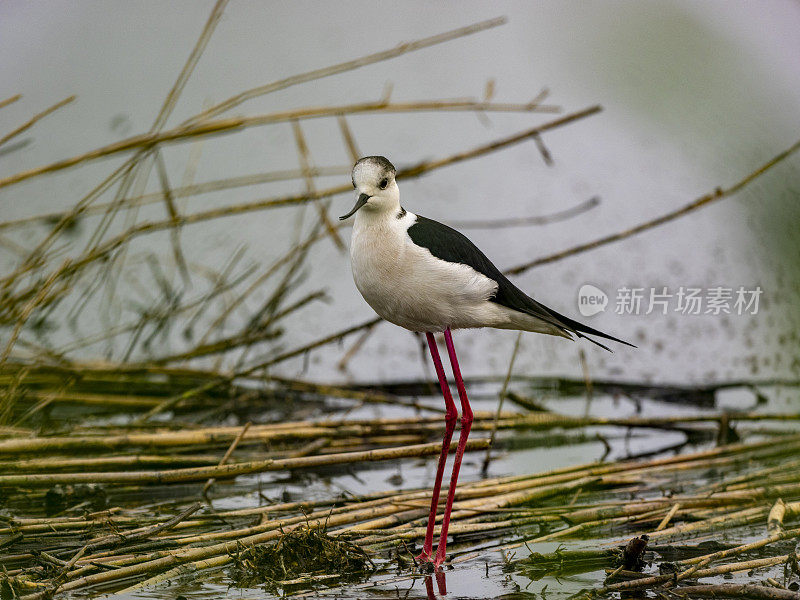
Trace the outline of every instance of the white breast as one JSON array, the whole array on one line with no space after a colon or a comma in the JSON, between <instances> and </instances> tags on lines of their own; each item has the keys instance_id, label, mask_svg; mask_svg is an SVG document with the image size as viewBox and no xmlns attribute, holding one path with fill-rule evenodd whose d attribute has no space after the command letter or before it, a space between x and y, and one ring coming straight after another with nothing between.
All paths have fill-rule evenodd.
<instances>
[{"instance_id":1,"label":"white breast","mask_svg":"<svg viewBox=\"0 0 800 600\"><path fill-rule=\"evenodd\" d=\"M394 214L386 218L375 218L364 210L356 214L351 243L351 261L355 284L368 304L384 319L413 331L441 331L448 327L457 328L495 326L499 319L507 319L497 305L488 301L497 288L497 283L468 266L447 262L434 257L428 249L416 246L406 232L415 221L417 216L408 212L399 220Z\"/></svg>"}]
</instances>

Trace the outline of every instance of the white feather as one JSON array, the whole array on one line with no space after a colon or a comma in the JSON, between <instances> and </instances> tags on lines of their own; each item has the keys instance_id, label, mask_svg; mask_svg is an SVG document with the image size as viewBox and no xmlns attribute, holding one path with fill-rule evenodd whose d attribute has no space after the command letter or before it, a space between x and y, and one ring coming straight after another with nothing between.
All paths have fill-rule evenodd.
<instances>
[{"instance_id":1,"label":"white feather","mask_svg":"<svg viewBox=\"0 0 800 600\"><path fill-rule=\"evenodd\" d=\"M416 220L416 215L407 211L402 218L397 218L397 212L360 210L356 215L350 249L353 274L356 286L369 305L384 319L412 331L442 331L448 327L452 329L487 327L527 330L558 335L563 335L558 329L532 316L509 309L489 300L497 290L497 283L467 265L448 262L434 257L428 249L416 245L407 233L408 229Z\"/></svg>"}]
</instances>

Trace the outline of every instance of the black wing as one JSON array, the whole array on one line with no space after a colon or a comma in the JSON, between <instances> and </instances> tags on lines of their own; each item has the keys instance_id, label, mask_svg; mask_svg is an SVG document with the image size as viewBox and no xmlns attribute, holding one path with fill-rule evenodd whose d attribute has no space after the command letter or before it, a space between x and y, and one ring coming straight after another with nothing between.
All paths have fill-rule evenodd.
<instances>
[{"instance_id":1,"label":"black wing","mask_svg":"<svg viewBox=\"0 0 800 600\"><path fill-rule=\"evenodd\" d=\"M518 288L465 236L456 230L436 221L417 215L417 221L409 227L408 234L416 245L427 248L435 257L449 262L465 264L498 283L498 287L494 297L489 300L509 308L531 315L564 331L586 339L607 350L607 347L582 334L588 334L611 340L634 347L632 344L594 329L558 313L537 302Z\"/></svg>"}]
</instances>

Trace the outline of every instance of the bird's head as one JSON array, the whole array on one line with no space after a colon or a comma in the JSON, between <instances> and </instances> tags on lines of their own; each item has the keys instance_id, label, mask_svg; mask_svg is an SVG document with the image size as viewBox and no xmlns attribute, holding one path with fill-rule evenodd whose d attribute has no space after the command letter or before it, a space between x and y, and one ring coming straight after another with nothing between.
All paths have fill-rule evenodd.
<instances>
[{"instance_id":1,"label":"bird's head","mask_svg":"<svg viewBox=\"0 0 800 600\"><path fill-rule=\"evenodd\" d=\"M353 209L345 215L341 216L340 220L347 219L362 208L371 212L380 212L396 210L399 205L399 189L395 180L396 169L384 156L370 156L362 158L354 165L352 173L352 181L358 196Z\"/></svg>"}]
</instances>

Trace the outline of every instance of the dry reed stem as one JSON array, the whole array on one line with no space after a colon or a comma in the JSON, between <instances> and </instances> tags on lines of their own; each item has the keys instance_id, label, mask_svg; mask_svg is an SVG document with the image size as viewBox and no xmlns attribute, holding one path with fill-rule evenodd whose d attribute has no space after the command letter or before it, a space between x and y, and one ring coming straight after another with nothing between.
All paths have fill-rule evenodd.
<instances>
[{"instance_id":1,"label":"dry reed stem","mask_svg":"<svg viewBox=\"0 0 800 600\"><path fill-rule=\"evenodd\" d=\"M520 227L536 225L545 225L569 219L584 213L600 205L600 197L594 196L569 208L548 214L522 217L485 220L447 220L450 226L460 229L503 229L513 227ZM0 222L0 230L4 224Z\"/></svg>"},{"instance_id":2,"label":"dry reed stem","mask_svg":"<svg viewBox=\"0 0 800 600\"><path fill-rule=\"evenodd\" d=\"M302 203L314 199L304 195L262 201L228 207L182 216L178 222L172 219L161 221L139 223L121 234L102 243L74 260L61 272L60 276L71 275L88 265L107 256L112 252L140 235L172 228L178 225L183 226L221 217L271 207ZM422 162L413 167L399 171L398 176L415 177L429 171L446 165L476 157L529 139L535 133L540 133L595 113L601 109L596 106L563 117L532 129L443 159ZM5 289L32 266L31 259L26 261L13 273L1 280ZM34 287L16 293L16 301L13 297L8 300L11 305L35 293ZM346 185L321 191L318 196L323 197L349 190L350 186ZM35 249L31 256L36 256L48 241L52 239L52 234ZM245 374L276 363L269 361L264 365L257 365ZM119 176L122 172L119 168L115 173ZM285 356L291 357L291 353Z\"/></svg>"},{"instance_id":3,"label":"dry reed stem","mask_svg":"<svg viewBox=\"0 0 800 600\"><path fill-rule=\"evenodd\" d=\"M222 466L226 464L250 427L251 427L252 423L248 422L242 428L240 432L233 441L218 464L218 466ZM201 492L201 495L205 496L210 488L215 482L215 478L209 478L205 483Z\"/></svg>"},{"instance_id":4,"label":"dry reed stem","mask_svg":"<svg viewBox=\"0 0 800 600\"><path fill-rule=\"evenodd\" d=\"M319 233L315 227L309 236L302 242L297 244L287 252L283 256L276 260L241 293L236 296L217 316L208 328L205 334L200 338L198 346L205 344L211 336L214 331L221 327L227 318L268 279L274 275L281 267L290 261L298 254L304 252L309 248L317 241L323 238L325 234Z\"/></svg>"},{"instance_id":5,"label":"dry reed stem","mask_svg":"<svg viewBox=\"0 0 800 600\"><path fill-rule=\"evenodd\" d=\"M4 108L9 105L17 101L22 98L22 94L16 94L12 96L1 101L0 102L0 109Z\"/></svg>"},{"instance_id":6,"label":"dry reed stem","mask_svg":"<svg viewBox=\"0 0 800 600\"><path fill-rule=\"evenodd\" d=\"M778 564L787 560L787 556L772 557L738 563L733 563L710 569L700 569L705 565L719 559L737 555L761 548L773 542L794 537L800 537L800 529L793 530L774 534L767 538L707 555L679 561L679 564L692 565L689 569L676 574L662 575L642 578L631 581L605 585L600 592L618 591L652 586L684 580L690 577L695 578L706 577ZM734 524L728 521L724 523L729 527ZM743 513L747 511L739 511Z\"/></svg>"},{"instance_id":7,"label":"dry reed stem","mask_svg":"<svg viewBox=\"0 0 800 600\"><path fill-rule=\"evenodd\" d=\"M341 134L350 158L350 162L354 164L363 156L358 149L355 139L344 115L339 115L337 119Z\"/></svg>"},{"instance_id":8,"label":"dry reed stem","mask_svg":"<svg viewBox=\"0 0 800 600\"><path fill-rule=\"evenodd\" d=\"M202 31L178 77L166 98L150 131L161 129L172 112L190 76L197 64L223 14L229 0L217 0Z\"/></svg>"},{"instance_id":9,"label":"dry reed stem","mask_svg":"<svg viewBox=\"0 0 800 600\"><path fill-rule=\"evenodd\" d=\"M13 330L7 343L2 353L0 353L0 365L2 365L8 358L21 332L23 327L32 313L48 294L50 290L71 263L70 259L66 259L59 268L52 272L44 282L38 286L38 290L36 294L24 307L18 317Z\"/></svg>"},{"instance_id":10,"label":"dry reed stem","mask_svg":"<svg viewBox=\"0 0 800 600\"><path fill-rule=\"evenodd\" d=\"M72 470L104 468L110 469L131 468L143 468L174 465L186 465L202 466L213 465L219 462L219 455L162 455L139 454L133 455L72 458L48 458L8 461L0 462L0 472L12 472L29 473L35 471L47 471L55 469L66 470Z\"/></svg>"},{"instance_id":11,"label":"dry reed stem","mask_svg":"<svg viewBox=\"0 0 800 600\"><path fill-rule=\"evenodd\" d=\"M787 510L786 505L781 498L778 498L768 513L767 526L767 530L771 535L780 534L783 530L783 523Z\"/></svg>"},{"instance_id":12,"label":"dry reed stem","mask_svg":"<svg viewBox=\"0 0 800 600\"><path fill-rule=\"evenodd\" d=\"M752 542L706 555L678 561L678 564L690 566L698 564L711 562L731 556L735 556L758 549L777 541L800 537L800 528L796 528L771 535L765 538Z\"/></svg>"},{"instance_id":13,"label":"dry reed stem","mask_svg":"<svg viewBox=\"0 0 800 600\"><path fill-rule=\"evenodd\" d=\"M489 497L494 504L504 504L521 501L527 499L544 497L585 483L581 481L557 485L549 485L558 479L553 477L539 477L527 482L507 484L502 482L509 478L502 478L462 484L456 495L458 511L497 511L486 505L485 499ZM419 508L426 508L428 490L413 490L396 495L391 495L384 492L370 495L374 498L369 500L370 496L360 498L358 503L330 510L313 513L310 517L346 512L376 516L391 513L396 506L406 505L413 500L422 501ZM330 504L330 500L313 503L291 503L219 513L219 517L241 516ZM39 530L36 524L41 524L52 527L59 523L59 527L78 528L82 527L82 518L69 518L67 519L16 519L17 527L30 531ZM274 524L266 523L256 527L227 533L208 534L179 538L181 543L192 543L214 539L234 537L265 530ZM538 489L525 491L522 495L515 493L526 487L532 487ZM378 513L371 509L363 513L366 508L384 506ZM476 497L480 500L467 503L463 500ZM499 485L485 485L495 480ZM120 524L124 519L116 518ZM391 505L387 513L386 505ZM497 494L506 494L499 498Z\"/></svg>"},{"instance_id":14,"label":"dry reed stem","mask_svg":"<svg viewBox=\"0 0 800 600\"><path fill-rule=\"evenodd\" d=\"M126 432L122 434L84 435L28 437L0 440L0 455L19 455L27 453L64 453L97 449L109 451L138 446L151 448L217 444L228 444L242 432L240 426L226 426L149 432ZM328 437L346 438L398 434L429 434L438 432L442 426L441 417L402 417L387 419L369 419L293 421L252 426L243 438L244 441L258 441ZM607 425L618 426L641 426L640 419L577 419L560 415L544 414L540 418L503 414L497 427L508 429L520 429ZM361 402L397 403L403 399L387 394L357 391L292 380L274 379L285 389L317 393L334 397L355 399ZM647 464L634 463L613 463L607 466L592 465L588 467L594 474L612 475L627 470L634 479L647 469ZM784 447L763 446L758 451L763 456L788 453L800 447L797 437L787 437ZM493 413L475 412L474 431L490 431L493 427ZM728 456L706 457L703 463L708 466L719 466L740 460L735 452ZM661 464L664 470L694 468L693 460L691 456L674 464ZM665 423L680 423L680 417L675 417ZM732 497L740 492L728 489L727 494ZM715 420L717 416L707 415L702 420ZM155 401L149 401L136 406L151 406ZM747 448L748 455L754 455L755 449ZM757 415L775 418L785 415ZM440 409L431 409L440 414ZM413 403L408 407L417 408Z\"/></svg>"},{"instance_id":15,"label":"dry reed stem","mask_svg":"<svg viewBox=\"0 0 800 600\"><path fill-rule=\"evenodd\" d=\"M350 114L456 111L481 112L558 112L554 107L525 104L489 103L467 100L444 100L392 103L381 100L328 107L310 107L248 117L234 117L202 122L161 131L141 134L65 159L31 169L0 179L0 189L46 174L56 172L91 161L135 150L141 152L150 150L160 145L194 139L200 137L232 134L251 127L269 125L301 119L312 119ZM528 137L534 136L540 132L532 132Z\"/></svg>"},{"instance_id":16,"label":"dry reed stem","mask_svg":"<svg viewBox=\"0 0 800 600\"><path fill-rule=\"evenodd\" d=\"M314 204L318 212L319 218L334 243L340 251L344 251L346 247L339 234L337 229L328 214L327 209L322 202L322 197L317 196L316 188L313 177L311 174L312 162L309 149L299 121L295 119L291 121L292 129L297 149L301 171L303 172L306 190L306 194L310 197L314 197Z\"/></svg>"},{"instance_id":17,"label":"dry reed stem","mask_svg":"<svg viewBox=\"0 0 800 600\"><path fill-rule=\"evenodd\" d=\"M657 526L654 531L660 531L666 528L667 525L679 510L681 507L681 503L675 503L670 509L664 517Z\"/></svg>"},{"instance_id":18,"label":"dry reed stem","mask_svg":"<svg viewBox=\"0 0 800 600\"><path fill-rule=\"evenodd\" d=\"M277 338L280 334L280 330L253 331L250 327L246 327L244 331L231 336L219 339L211 343L199 344L188 350L152 359L147 363L155 365L164 365L179 361L184 361L216 354L228 352L234 349ZM259 329L266 329L267 325L272 325L284 317L312 302L326 298L325 292L320 290L309 294L289 306L285 309L274 314L272 318Z\"/></svg>"},{"instance_id":19,"label":"dry reed stem","mask_svg":"<svg viewBox=\"0 0 800 600\"><path fill-rule=\"evenodd\" d=\"M367 546L373 544L383 544L389 541L423 539L426 533L426 527L418 526L401 530L391 529L362 529L357 532L365 537L353 537L354 542L360 545ZM511 519L486 523L452 523L448 530L449 535L469 534L474 533L491 532L495 533L499 530L529 525L539 521L535 518L523 518L519 519ZM337 536L350 537L350 531L346 529L331 531L331 535Z\"/></svg>"},{"instance_id":20,"label":"dry reed stem","mask_svg":"<svg viewBox=\"0 0 800 600\"><path fill-rule=\"evenodd\" d=\"M163 162L157 163L161 159L160 148L153 146L143 148L134 155L132 168L122 174L116 200L104 215L99 226L94 231L87 246L86 251L94 250L101 242L115 215L125 202L130 186L136 183L134 190L136 195L142 194L149 179L153 161L162 167L159 172L163 192L169 215L174 223L171 234L175 259L184 281L188 286L190 279L186 262L180 249L179 236L180 225L177 220L178 214L169 192L170 187ZM171 89L168 93L149 132L154 135L159 133L168 119L222 16L228 0L217 0L202 31ZM111 274L111 283L105 287L110 301L127 255L127 246L116 256L110 267L116 271ZM123 361L127 361L129 355L138 339L139 329L130 342ZM138 214L138 210L128 214L127 227L133 226Z\"/></svg>"},{"instance_id":21,"label":"dry reed stem","mask_svg":"<svg viewBox=\"0 0 800 600\"><path fill-rule=\"evenodd\" d=\"M741 584L726 583L722 584L715 584L695 585L674 591L673 595L681 598L692 597L731 598L731 597L750 598L761 600L800 600L800 592L793 591L783 588L777 589L754 583Z\"/></svg>"},{"instance_id":22,"label":"dry reed stem","mask_svg":"<svg viewBox=\"0 0 800 600\"><path fill-rule=\"evenodd\" d=\"M189 271L180 243L180 215L175 203L175 199L172 193L166 166L161 151L156 151L154 155L158 175L163 194L163 198L167 213L174 224L170 231L174 259L184 281L188 285L190 280Z\"/></svg>"},{"instance_id":23,"label":"dry reed stem","mask_svg":"<svg viewBox=\"0 0 800 600\"><path fill-rule=\"evenodd\" d=\"M72 102L76 99L75 94L67 97L34 116L29 120L13 130L4 136L0 137L0 146L1 146L18 135L26 131L35 125L39 121L61 108ZM10 98L0 104L0 108L9 104L17 100L21 96L17 95Z\"/></svg>"},{"instance_id":24,"label":"dry reed stem","mask_svg":"<svg viewBox=\"0 0 800 600\"><path fill-rule=\"evenodd\" d=\"M228 0L217 0L203 29L172 87L168 93L148 134L157 135L172 112L188 80L222 16ZM151 162L143 163L148 153L155 146L144 146L133 158L131 168L122 173L116 200L111 205L93 234L87 247L95 248L100 242L118 209L124 204L124 199L135 180L139 186L135 193L141 194L149 177ZM186 278L188 272L179 247L176 242L179 225L176 221L173 227L173 247L176 259ZM167 204L171 204L168 191L169 187L164 170L161 178ZM174 221L177 216L177 211L173 210L169 214ZM154 159L160 158L157 150ZM122 267L117 264L118 273ZM124 260L124 253L120 260ZM131 219L129 225L133 224Z\"/></svg>"},{"instance_id":25,"label":"dry reed stem","mask_svg":"<svg viewBox=\"0 0 800 600\"><path fill-rule=\"evenodd\" d=\"M282 527L279 523L278 528L261 533L244 537L231 542L225 542L199 548L191 548L175 552L169 552L157 558L111 571L84 576L61 585L53 593L60 593L71 590L84 588L108 582L121 580L130 577L140 577L187 563L196 564L207 559L213 559L213 564L220 566L226 564L231 560L230 553L234 552L240 545L260 544L279 538L285 532L300 526L319 527L319 526L334 527L351 520L351 516L347 514L331 515L324 518L310 520ZM44 596L37 594L29 596L29 600L36 600Z\"/></svg>"},{"instance_id":26,"label":"dry reed stem","mask_svg":"<svg viewBox=\"0 0 800 600\"><path fill-rule=\"evenodd\" d=\"M470 518L476 514L490 514L505 507L549 496L567 496L570 490L591 488L602 481L598 476L618 471L662 473L666 467L684 466L696 469L707 469L718 460L736 458L750 460L793 452L791 446L784 448L769 447L770 440L754 444L742 444L644 463L601 465L592 464L554 470L548 473L471 482L459 487L454 513L454 527L461 527L463 532L492 530L491 523L475 523ZM167 539L183 545L207 543L219 539L244 539L248 543L262 543L279 537L280 531L303 525L308 521L313 525L325 521L329 527L346 527L336 534L351 536L361 532L360 542L416 538L417 529L409 523L425 516L427 491L413 491L394 495L375 494L372 499L329 510L319 510L312 514L268 521L257 526L228 532L204 533ZM209 565L221 566L227 563L232 541L205 547L152 553L135 563L119 560L113 564L120 567L110 575L102 573L86 574L91 565L80 564L59 591L77 589L106 582L123 581L116 576L139 575L162 581L180 572L194 572ZM788 486L774 486L714 494L710 497L696 496L688 500L682 497L640 502L634 511L630 503L616 503L616 516L600 516L589 522L579 523L540 537L540 541L572 535L616 523L631 523L643 516L656 517L677 501L686 507L712 505L721 501L726 508L733 503L778 494L799 494L800 486L795 484L790 492ZM787 557L774 557L701 570L712 559L701 556L696 569L683 571L683 576L705 577L776 564ZM237 512L242 516L300 508L303 503L282 504ZM717 558L746 551L745 547L710 555ZM562 505L550 519L557 519L558 511L570 510L568 505ZM394 527L384 533L374 532L375 527ZM767 507L755 507L763 519ZM542 517L531 516L524 522L531 524ZM63 526L82 525L68 520ZM735 467L739 461L728 461L728 465ZM495 525L495 531L502 531L499 525ZM453 562L465 559L462 555Z\"/></svg>"},{"instance_id":27,"label":"dry reed stem","mask_svg":"<svg viewBox=\"0 0 800 600\"><path fill-rule=\"evenodd\" d=\"M397 47L371 54L355 59L308 72L296 75L242 92L202 112L185 123L188 123L209 118L231 109L250 99L286 88L359 68L367 65L392 59L401 55L477 33L506 23L506 17L498 17L473 24L410 42L401 44Z\"/></svg>"},{"instance_id":28,"label":"dry reed stem","mask_svg":"<svg viewBox=\"0 0 800 600\"><path fill-rule=\"evenodd\" d=\"M651 540L656 540L665 537L671 537L680 535L693 534L704 531L714 530L719 525L724 525L730 527L754 523L764 518L769 510L765 507L755 507L726 513L719 516L695 522L685 523L649 533Z\"/></svg>"},{"instance_id":29,"label":"dry reed stem","mask_svg":"<svg viewBox=\"0 0 800 600\"><path fill-rule=\"evenodd\" d=\"M253 186L281 181L299 179L304 178L304 173L297 169L289 169L264 173L240 176L208 181L202 183L186 184L171 189L171 193L175 199L183 198L241 187ZM69 212L61 211L38 214L33 216L0 222L0 230L28 225L42 221L47 222L61 219ZM128 210L163 201L163 193L159 192L127 197L125 205L121 209ZM310 174L314 177L344 176L349 174L351 170L350 166L311 167ZM82 215L92 215L105 212L112 207L111 203L93 204L82 211Z\"/></svg>"},{"instance_id":30,"label":"dry reed stem","mask_svg":"<svg viewBox=\"0 0 800 600\"><path fill-rule=\"evenodd\" d=\"M700 491L714 492L724 490L736 490L739 486L748 487L748 483L754 479L768 477L777 472L800 468L800 458L793 460L787 461L775 466L762 469L720 482L700 487Z\"/></svg>"},{"instance_id":31,"label":"dry reed stem","mask_svg":"<svg viewBox=\"0 0 800 600\"><path fill-rule=\"evenodd\" d=\"M173 108L187 80L224 9L225 2L218 2L182 71L169 94L151 130L152 134L162 127ZM56 227L34 251L23 262L22 266L4 282L4 290L14 280L33 266L40 258L42 252L64 225L86 208L97 189L82 200L75 209L63 217ZM371 60L381 60L405 52L458 37L481 29L499 24L499 22L487 22L465 28L416 42L385 54L379 54L359 59L367 63ZM100 186L109 185L121 176L128 180L138 167L137 157L142 157L141 153L119 169ZM325 75L325 72L316 72L277 83L272 89L276 89ZM398 105L398 110L414 110L425 107L405 105ZM442 109L458 109L463 108L446 102ZM357 63L339 65L343 68L356 68ZM495 108L506 110L511 107L498 105ZM525 107L525 111L536 108L530 104ZM261 89L258 93L269 91L268 89ZM142 150L152 147L145 144ZM334 67L331 72L335 72L338 67ZM13 97L7 103L17 99Z\"/></svg>"},{"instance_id":32,"label":"dry reed stem","mask_svg":"<svg viewBox=\"0 0 800 600\"><path fill-rule=\"evenodd\" d=\"M370 329L382 321L381 317L375 317L364 322L337 332L296 349L282 353L277 356L244 369L241 373L242 376L247 376L266 369L276 364L303 354L319 347L335 342L356 332Z\"/></svg>"},{"instance_id":33,"label":"dry reed stem","mask_svg":"<svg viewBox=\"0 0 800 600\"><path fill-rule=\"evenodd\" d=\"M263 460L217 466L155 471L101 472L89 473L61 473L18 475L0 475L0 486L31 486L52 485L62 483L111 483L160 484L180 482L202 481L212 477L218 479L231 478L246 474L343 464L426 456L439 453L441 449L441 444L431 443L394 448L296 458ZM484 449L488 443L487 439L470 440L466 450ZM451 450L455 450L457 444L453 442Z\"/></svg>"},{"instance_id":34,"label":"dry reed stem","mask_svg":"<svg viewBox=\"0 0 800 600\"><path fill-rule=\"evenodd\" d=\"M8 276L0 279L2 285L0 289L4 292L10 288L13 283L36 267L40 267L45 264L44 253L52 244L61 231L86 210L94 200L109 189L119 178L123 177L135 167L135 161L131 157L121 165L83 197L78 202L70 211L62 216L58 222L50 231L22 261L15 271Z\"/></svg>"},{"instance_id":35,"label":"dry reed stem","mask_svg":"<svg viewBox=\"0 0 800 600\"><path fill-rule=\"evenodd\" d=\"M130 188L136 182L136 195L141 194L149 177L151 163L147 161L151 147L143 147L130 161L130 168L119 174L121 181L115 199L109 206L100 223L91 236L87 249L97 247L116 214L124 204ZM171 113L186 83L220 18L228 0L218 0L201 34L174 84L164 101L154 122L149 131L150 135L158 133ZM183 256L179 253L178 247L174 246L179 267ZM162 176L162 187L166 184L168 190L165 172ZM165 199L169 205L168 192L165 192ZM169 215L174 219L176 210ZM178 229L174 226L173 231Z\"/></svg>"},{"instance_id":36,"label":"dry reed stem","mask_svg":"<svg viewBox=\"0 0 800 600\"><path fill-rule=\"evenodd\" d=\"M273 182L305 178L306 173L298 169L289 169L257 174L240 176L208 181L203 183L187 184L171 188L173 198L178 199L240 187L254 186ZM595 196L578 203L573 207L548 214L523 217L488 220L451 220L449 224L462 229L493 229L550 224L577 216L600 205L600 198ZM40 222L58 221L68 213L64 210L10 220L0 222L0 230L24 226ZM163 201L163 193L159 192L127 197L122 210L128 210ZM351 166L330 166L328 167L310 167L307 174L313 177L347 176L351 171ZM113 204L107 203L90 205L80 213L85 216L106 212ZM339 228L351 227L350 222L334 224Z\"/></svg>"},{"instance_id":37,"label":"dry reed stem","mask_svg":"<svg viewBox=\"0 0 800 600\"><path fill-rule=\"evenodd\" d=\"M157 535L172 528L201 508L200 503L194 503L185 510L164 522L156 525L141 528L123 533L119 533L92 540L92 541L83 547L83 552L92 551L104 547L116 545L125 542L135 541Z\"/></svg>"},{"instance_id":38,"label":"dry reed stem","mask_svg":"<svg viewBox=\"0 0 800 600\"><path fill-rule=\"evenodd\" d=\"M55 350L62 356L71 352L125 333L134 332L142 323L142 319L138 318L132 321L113 327L108 327L103 332L78 339ZM248 269L242 274L229 280L210 291L175 308L170 313L171 317L201 308L219 296L233 289L252 274L252 270ZM159 318L165 316L163 312L150 315L154 318ZM194 349L210 348L210 345L203 346L202 341ZM120 365L119 369L124 369L124 365Z\"/></svg>"},{"instance_id":39,"label":"dry reed stem","mask_svg":"<svg viewBox=\"0 0 800 600\"><path fill-rule=\"evenodd\" d=\"M780 163L800 149L800 139L786 150L780 153L734 184L727 188L717 188L713 191L676 210L623 231L546 256L511 268L505 271L506 274L516 275L535 267L553 262L609 244L625 239L679 218L713 202L732 196L742 189L754 180Z\"/></svg>"},{"instance_id":40,"label":"dry reed stem","mask_svg":"<svg viewBox=\"0 0 800 600\"><path fill-rule=\"evenodd\" d=\"M366 342L371 336L374 331L374 328L363 331L349 347L337 363L337 369L342 372L346 372L350 361L363 347Z\"/></svg>"},{"instance_id":41,"label":"dry reed stem","mask_svg":"<svg viewBox=\"0 0 800 600\"><path fill-rule=\"evenodd\" d=\"M504 401L506 397L507 390L512 374L514 365L519 349L522 337L522 331L520 331L517 336L509 363L508 369L499 394L499 399L496 410L490 433L490 445L483 460L482 473L488 472L490 460L491 447L494 443Z\"/></svg>"},{"instance_id":42,"label":"dry reed stem","mask_svg":"<svg viewBox=\"0 0 800 600\"><path fill-rule=\"evenodd\" d=\"M785 562L790 557L787 555L777 556L732 563L721 565L713 568L699 569L692 572L691 576L696 579L710 577L771 566ZM606 585L601 589L603 593L641 588L648 588L675 580L674 574L647 577Z\"/></svg>"}]
</instances>

